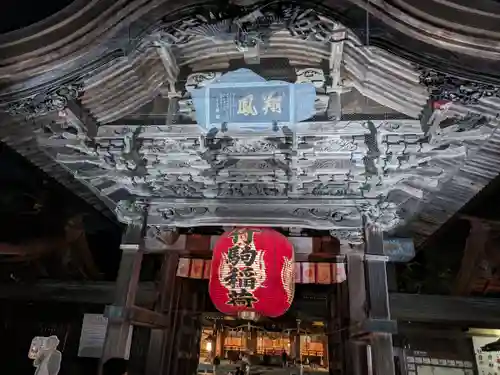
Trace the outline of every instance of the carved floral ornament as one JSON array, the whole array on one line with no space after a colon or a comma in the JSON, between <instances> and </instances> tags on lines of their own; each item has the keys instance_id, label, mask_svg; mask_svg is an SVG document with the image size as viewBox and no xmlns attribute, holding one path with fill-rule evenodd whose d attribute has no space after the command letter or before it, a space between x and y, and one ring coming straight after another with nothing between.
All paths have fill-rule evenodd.
<instances>
[{"instance_id":1,"label":"carved floral ornament","mask_svg":"<svg viewBox=\"0 0 500 375\"><path fill-rule=\"evenodd\" d=\"M63 110L65 109L69 101L76 99L80 96L84 89L83 83L77 82L61 86L54 90L43 94L36 95L30 98L9 104L6 111L13 116L22 116L26 118L31 118L37 116L44 115L51 112Z\"/></svg>"},{"instance_id":2,"label":"carved floral ornament","mask_svg":"<svg viewBox=\"0 0 500 375\"><path fill-rule=\"evenodd\" d=\"M453 76L427 68L416 66L420 74L419 81L422 85L426 86L430 95L430 99L434 101L445 101L458 103L464 105L473 105L478 103L480 99L494 96L499 97L500 93L500 88L496 86L479 82L472 81Z\"/></svg>"},{"instance_id":3,"label":"carved floral ornament","mask_svg":"<svg viewBox=\"0 0 500 375\"><path fill-rule=\"evenodd\" d=\"M288 30L292 36L305 40L327 43L343 41L345 37L345 30L337 28L335 22L319 14L316 10L306 7L278 2L273 2L266 4L261 4L251 7L234 7L228 8L224 11L207 9L201 9L194 17L190 15L167 25L157 27L156 31L164 42L173 45L187 44L197 36L215 41L232 41L239 50L244 51L257 46L265 46L274 32L284 29Z\"/></svg>"}]
</instances>

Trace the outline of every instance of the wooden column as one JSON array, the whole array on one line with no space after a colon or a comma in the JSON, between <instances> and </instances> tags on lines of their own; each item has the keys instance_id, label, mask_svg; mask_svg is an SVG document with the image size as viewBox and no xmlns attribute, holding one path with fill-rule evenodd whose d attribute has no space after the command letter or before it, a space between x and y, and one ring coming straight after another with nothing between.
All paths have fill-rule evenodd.
<instances>
[{"instance_id":1,"label":"wooden column","mask_svg":"<svg viewBox=\"0 0 500 375\"><path fill-rule=\"evenodd\" d=\"M178 328L178 317L182 291L182 283L183 279L174 274L172 282L169 286L170 293L170 297L167 312L169 323L168 333L165 335L163 347L163 366L161 374L165 375L172 374L171 369L173 367L176 360L175 353L176 349L175 345L176 345L175 339Z\"/></svg>"},{"instance_id":2,"label":"wooden column","mask_svg":"<svg viewBox=\"0 0 500 375\"><path fill-rule=\"evenodd\" d=\"M173 304L175 295L174 291L176 275L179 257L177 253L167 253L164 257L161 270L159 290L159 297L156 304L155 309L158 313L166 314L168 326L164 329L152 329L150 338L146 369L146 375L153 375L162 374L165 361L165 357L166 341L169 334L172 334L172 326Z\"/></svg>"},{"instance_id":3,"label":"wooden column","mask_svg":"<svg viewBox=\"0 0 500 375\"><path fill-rule=\"evenodd\" d=\"M328 294L328 319L326 327L327 329L328 353L328 360L329 358L328 366L330 375L342 375L341 361L343 360L341 350L342 343L341 336L341 324L338 313L337 296L336 292L330 291Z\"/></svg>"},{"instance_id":4,"label":"wooden column","mask_svg":"<svg viewBox=\"0 0 500 375\"><path fill-rule=\"evenodd\" d=\"M366 293L365 270L364 254L359 254L355 253L349 255L347 259L347 268L349 300L349 313L351 325L361 325L366 318Z\"/></svg>"},{"instance_id":5,"label":"wooden column","mask_svg":"<svg viewBox=\"0 0 500 375\"><path fill-rule=\"evenodd\" d=\"M368 226L365 232L366 245L365 256L365 272L367 293L368 311L368 319L366 320L363 329L370 333L370 342L372 350L372 362L373 370L375 375L395 375L394 356L392 338L392 333L396 333L396 325L391 319L390 313L388 289L386 265L388 258L384 256L383 233L375 226Z\"/></svg>"},{"instance_id":6,"label":"wooden column","mask_svg":"<svg viewBox=\"0 0 500 375\"><path fill-rule=\"evenodd\" d=\"M299 354L297 351L297 342L300 341L300 337L296 332L292 332L289 334L290 346L290 351L289 353L290 357L296 360L300 359L299 358Z\"/></svg>"},{"instance_id":7,"label":"wooden column","mask_svg":"<svg viewBox=\"0 0 500 375\"><path fill-rule=\"evenodd\" d=\"M353 375L368 375L367 351L367 347L366 345L350 341L348 344L347 350L350 354L350 358L349 358Z\"/></svg>"},{"instance_id":8,"label":"wooden column","mask_svg":"<svg viewBox=\"0 0 500 375\"><path fill-rule=\"evenodd\" d=\"M217 328L216 333L216 344L215 353L221 360L224 356L224 351L225 333L225 329L221 326Z\"/></svg>"},{"instance_id":9,"label":"wooden column","mask_svg":"<svg viewBox=\"0 0 500 375\"><path fill-rule=\"evenodd\" d=\"M352 367L352 362L348 348L350 336L349 328L350 326L350 319L349 312L350 312L348 282L343 282L336 285L337 294L336 298L337 302L337 311L340 328L339 334L342 345L340 349L340 353L342 357L341 363L343 374L353 374Z\"/></svg>"},{"instance_id":10,"label":"wooden column","mask_svg":"<svg viewBox=\"0 0 500 375\"><path fill-rule=\"evenodd\" d=\"M325 367L328 366L329 362L328 347L328 335L325 334L322 339L323 352L322 361L323 359L323 364Z\"/></svg>"},{"instance_id":11,"label":"wooden column","mask_svg":"<svg viewBox=\"0 0 500 375\"><path fill-rule=\"evenodd\" d=\"M248 351L249 350L252 354L256 353L257 349L257 331L254 329L252 327L248 333L246 345Z\"/></svg>"},{"instance_id":12,"label":"wooden column","mask_svg":"<svg viewBox=\"0 0 500 375\"><path fill-rule=\"evenodd\" d=\"M352 372L356 375L366 374L371 366L375 375L395 375L394 356L392 341L392 334L397 332L396 322L391 319L389 301L386 264L389 258L384 255L383 234L377 226L369 225L365 230L365 237L366 245L364 254L351 255L348 259L348 272L351 338L349 347L357 350L352 350L351 360L353 365ZM370 345L371 361L366 369L359 365L359 352L366 352L368 343Z\"/></svg>"},{"instance_id":13,"label":"wooden column","mask_svg":"<svg viewBox=\"0 0 500 375\"><path fill-rule=\"evenodd\" d=\"M116 285L114 301L112 307L119 309L124 308L130 308L134 306L136 293L137 291L143 254L140 245L142 238L142 228L143 223L128 225L121 245L122 255ZM101 359L103 364L107 359L115 357L122 358L126 356L128 340L132 326L130 321L121 319L115 319L112 317L108 317L108 323L103 352Z\"/></svg>"},{"instance_id":14,"label":"wooden column","mask_svg":"<svg viewBox=\"0 0 500 375\"><path fill-rule=\"evenodd\" d=\"M197 280L193 280L177 277L180 282L178 288L178 293L171 334L169 336L170 344L167 348L166 354L170 357L170 362L164 368L163 374L173 375L182 374L195 374L198 368L201 337L201 313L204 307L204 299L206 296L206 291L200 288L200 282Z\"/></svg>"},{"instance_id":15,"label":"wooden column","mask_svg":"<svg viewBox=\"0 0 500 375\"><path fill-rule=\"evenodd\" d=\"M368 367L366 361L366 342L358 340L358 335L362 334L362 326L367 317L367 308L365 274L365 267L364 254L359 254L355 253L349 255L347 259L347 278L349 298L349 314L350 318L349 327L349 331L351 338L347 344L349 357L345 360L349 362L352 375L366 375L368 372ZM359 359L363 357L362 352L364 355L364 361Z\"/></svg>"},{"instance_id":16,"label":"wooden column","mask_svg":"<svg viewBox=\"0 0 500 375\"><path fill-rule=\"evenodd\" d=\"M295 336L294 346L294 350L296 354L295 359L296 357L296 361L301 361L303 360L301 354L301 337L300 333Z\"/></svg>"}]
</instances>

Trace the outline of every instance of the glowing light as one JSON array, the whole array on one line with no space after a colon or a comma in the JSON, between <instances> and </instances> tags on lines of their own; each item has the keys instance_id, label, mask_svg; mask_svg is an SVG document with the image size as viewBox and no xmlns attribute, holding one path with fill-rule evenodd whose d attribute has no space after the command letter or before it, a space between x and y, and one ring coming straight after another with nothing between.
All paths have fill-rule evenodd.
<instances>
[{"instance_id":1,"label":"glowing light","mask_svg":"<svg viewBox=\"0 0 500 375\"><path fill-rule=\"evenodd\" d=\"M206 350L209 352L213 351L212 350L212 341L211 343L210 341L206 343Z\"/></svg>"}]
</instances>

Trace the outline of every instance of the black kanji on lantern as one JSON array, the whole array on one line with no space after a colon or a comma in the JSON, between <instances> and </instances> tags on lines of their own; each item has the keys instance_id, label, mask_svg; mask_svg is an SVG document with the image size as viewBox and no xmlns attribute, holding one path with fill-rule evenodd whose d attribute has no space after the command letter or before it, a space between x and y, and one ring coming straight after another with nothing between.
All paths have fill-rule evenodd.
<instances>
[{"instance_id":1,"label":"black kanji on lantern","mask_svg":"<svg viewBox=\"0 0 500 375\"><path fill-rule=\"evenodd\" d=\"M225 284L229 289L233 289L240 286L241 282L240 280L241 272L237 267L231 266L230 265L230 270L229 275L224 278L223 281Z\"/></svg>"},{"instance_id":2,"label":"black kanji on lantern","mask_svg":"<svg viewBox=\"0 0 500 375\"><path fill-rule=\"evenodd\" d=\"M257 254L257 252L255 248L250 246L245 246L240 252L240 258L244 265L248 267L252 266L254 264Z\"/></svg>"},{"instance_id":3,"label":"black kanji on lantern","mask_svg":"<svg viewBox=\"0 0 500 375\"><path fill-rule=\"evenodd\" d=\"M254 303L258 301L251 292L250 292L245 289L241 289L239 292L235 290L230 291L228 294L229 299L230 300L226 303L233 306L243 306L247 308L252 308Z\"/></svg>"},{"instance_id":4,"label":"black kanji on lantern","mask_svg":"<svg viewBox=\"0 0 500 375\"><path fill-rule=\"evenodd\" d=\"M222 281L229 290L227 304L241 307L252 308L254 303L258 301L252 292L256 288L257 284L256 272L252 267L257 257L257 253L254 242L254 234L260 230L236 229L231 234L233 244L228 250L227 256L229 271L227 275Z\"/></svg>"},{"instance_id":5,"label":"black kanji on lantern","mask_svg":"<svg viewBox=\"0 0 500 375\"><path fill-rule=\"evenodd\" d=\"M239 229L235 229L231 234L232 236L232 241L234 245L239 245L237 246L243 247L244 245L248 245L253 244L254 240L254 234L260 232L259 230L247 229L243 230Z\"/></svg>"},{"instance_id":6,"label":"black kanji on lantern","mask_svg":"<svg viewBox=\"0 0 500 375\"><path fill-rule=\"evenodd\" d=\"M227 257L229 261L232 266L236 266L240 260L240 249L238 246L234 245L228 249Z\"/></svg>"},{"instance_id":7,"label":"black kanji on lantern","mask_svg":"<svg viewBox=\"0 0 500 375\"><path fill-rule=\"evenodd\" d=\"M241 275L242 287L247 289L254 290L256 286L256 274L252 267L246 267L241 271Z\"/></svg>"}]
</instances>

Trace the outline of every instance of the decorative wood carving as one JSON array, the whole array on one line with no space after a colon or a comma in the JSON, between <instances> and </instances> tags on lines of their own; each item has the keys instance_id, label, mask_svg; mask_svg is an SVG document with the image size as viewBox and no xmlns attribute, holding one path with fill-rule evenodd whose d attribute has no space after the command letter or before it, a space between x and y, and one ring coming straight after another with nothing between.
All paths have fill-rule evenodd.
<instances>
[{"instance_id":1,"label":"decorative wood carving","mask_svg":"<svg viewBox=\"0 0 500 375\"><path fill-rule=\"evenodd\" d=\"M433 71L413 67L406 61L386 54L383 58L371 48L363 48L355 36L336 21L323 16L318 10L278 2L247 7L198 7L173 19L166 18L148 29L128 57L135 77L143 75L142 63L151 63L151 77L146 75L128 97L120 90L123 99L104 110L101 100L86 99L100 124L121 117L136 108L134 103L146 103L161 91L168 100L168 123L154 124L149 120L100 125L95 136L90 136L84 126L59 118L37 135L40 145L115 210L120 220L128 224L139 220L144 209L149 212L148 225L156 227L221 226L247 225L286 226L330 230L342 243L357 247L362 241L360 234L363 221L377 224L387 231L392 231L415 214L419 202L433 194L457 172L456 167L466 159L468 145L491 135L490 117L469 113L468 108L483 98L497 95L498 88L457 79ZM311 83L316 90L315 116L290 128L276 124L262 132L235 130L226 124L219 129L201 129L191 119L195 118L191 95L193 91L216 81L225 73L224 64L241 57L250 49L261 47L260 59L278 45L289 43L291 37L298 49L289 48L290 83ZM372 120L361 112L359 121L342 120L343 94L356 91L386 107L385 115L402 113L413 118L406 120ZM46 113L65 105L66 96L75 98L82 90L80 77L69 88L49 91L40 97L43 104L40 110L33 100L12 105L14 112ZM86 94L106 95L127 82L99 84L117 75L117 70L109 65L92 77L86 74ZM428 123L417 119L429 95L434 99L453 101L454 106L436 107ZM221 56L217 49L227 48L228 52ZM390 59L390 73L383 67ZM179 76L181 71L192 72L186 76Z\"/></svg>"}]
</instances>

